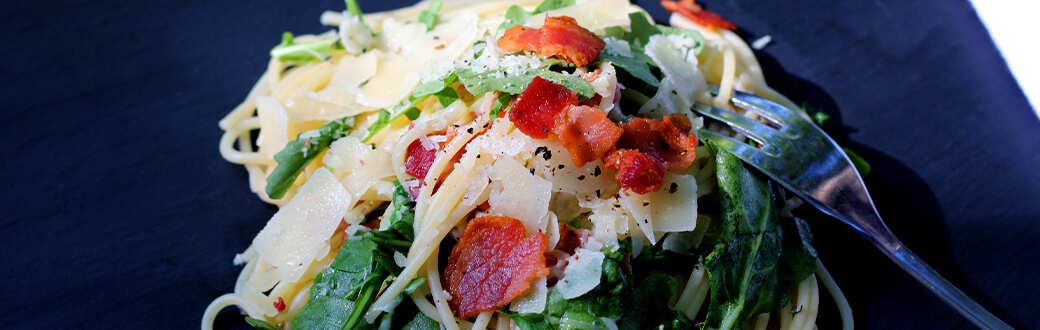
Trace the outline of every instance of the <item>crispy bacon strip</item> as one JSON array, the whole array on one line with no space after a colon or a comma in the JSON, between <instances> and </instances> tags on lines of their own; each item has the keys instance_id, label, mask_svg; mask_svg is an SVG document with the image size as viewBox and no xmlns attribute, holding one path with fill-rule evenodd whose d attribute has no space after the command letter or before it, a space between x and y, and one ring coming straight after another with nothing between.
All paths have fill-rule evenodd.
<instances>
[{"instance_id":1,"label":"crispy bacon strip","mask_svg":"<svg viewBox=\"0 0 1040 330\"><path fill-rule=\"evenodd\" d=\"M698 142L695 136L687 135L690 125L686 116L682 115L665 116L662 120L656 120L644 118L635 118L620 126L625 131L617 143L617 149L634 149L658 159L665 170L686 168L692 164L695 158L695 149Z\"/></svg>"},{"instance_id":2,"label":"crispy bacon strip","mask_svg":"<svg viewBox=\"0 0 1040 330\"><path fill-rule=\"evenodd\" d=\"M613 149L615 144L622 136L623 130L610 120L602 110L584 105L572 105L567 111L560 114L553 132L558 136L564 147L568 150L575 165L580 167L591 161L602 158Z\"/></svg>"},{"instance_id":3,"label":"crispy bacon strip","mask_svg":"<svg viewBox=\"0 0 1040 330\"><path fill-rule=\"evenodd\" d=\"M550 131L554 129L557 115L571 105L577 103L577 94L540 77L535 77L525 90L518 97L509 113L509 118L520 131L535 139L546 139L549 135Z\"/></svg>"},{"instance_id":4,"label":"crispy bacon strip","mask_svg":"<svg viewBox=\"0 0 1040 330\"><path fill-rule=\"evenodd\" d=\"M724 19L719 15L704 9L693 0L684 0L676 1L662 0L660 5L670 12L677 12L698 24L712 28L723 28L731 30L736 30L736 25Z\"/></svg>"},{"instance_id":5,"label":"crispy bacon strip","mask_svg":"<svg viewBox=\"0 0 1040 330\"><path fill-rule=\"evenodd\" d=\"M533 279L550 274L543 253L548 245L543 233L536 233L524 239L526 230L522 222L513 218L498 216L485 216L471 220L456 246L452 250L444 274L444 284L452 298L448 303L460 318L466 319L486 311L492 311L504 306L528 289Z\"/></svg>"},{"instance_id":6,"label":"crispy bacon strip","mask_svg":"<svg viewBox=\"0 0 1040 330\"><path fill-rule=\"evenodd\" d=\"M663 185L663 178L665 170L661 163L657 158L643 153L637 150L625 149L620 149L610 154L606 157L605 166L608 168L617 168L618 171L615 177L621 184L622 187L639 194L644 194L655 191Z\"/></svg>"},{"instance_id":7,"label":"crispy bacon strip","mask_svg":"<svg viewBox=\"0 0 1040 330\"><path fill-rule=\"evenodd\" d=\"M583 66L594 60L605 47L604 41L590 31L578 25L573 18L565 16L548 17L540 30L521 26L515 26L507 30L498 42L498 46L506 51L528 50L538 52L545 57L555 57L563 59L578 66Z\"/></svg>"}]
</instances>

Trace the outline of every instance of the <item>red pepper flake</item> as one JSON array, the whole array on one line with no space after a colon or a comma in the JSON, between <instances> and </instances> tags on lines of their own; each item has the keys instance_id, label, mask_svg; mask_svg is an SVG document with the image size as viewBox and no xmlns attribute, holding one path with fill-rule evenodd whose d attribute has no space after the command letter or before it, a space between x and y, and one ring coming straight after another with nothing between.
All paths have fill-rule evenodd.
<instances>
[{"instance_id":1,"label":"red pepper flake","mask_svg":"<svg viewBox=\"0 0 1040 330\"><path fill-rule=\"evenodd\" d=\"M637 150L625 149L620 149L607 156L605 166L609 168L613 167L619 169L615 177L621 184L621 186L639 194L644 194L655 191L663 185L663 178L665 170L661 163L657 158L643 153Z\"/></svg>"},{"instance_id":2,"label":"red pepper flake","mask_svg":"<svg viewBox=\"0 0 1040 330\"><path fill-rule=\"evenodd\" d=\"M670 12L677 12L698 24L712 28L723 28L736 31L736 25L724 19L719 15L704 9L693 0L684 0L676 1L662 0L660 5Z\"/></svg>"},{"instance_id":3,"label":"red pepper flake","mask_svg":"<svg viewBox=\"0 0 1040 330\"><path fill-rule=\"evenodd\" d=\"M563 59L578 66L583 66L596 59L605 46L605 42L592 32L578 25L575 19L565 16L547 17L541 29L535 29L522 26L515 26L507 30L498 42L498 46L506 51L527 50L538 52L545 57L555 57Z\"/></svg>"},{"instance_id":4,"label":"red pepper flake","mask_svg":"<svg viewBox=\"0 0 1040 330\"><path fill-rule=\"evenodd\" d=\"M448 303L460 318L467 319L482 312L495 310L507 304L529 288L533 279L550 274L545 264L544 252L547 246L545 235L539 232L525 238L526 229L521 221L512 218L499 216L484 216L472 220L451 253L444 274L444 284L452 298Z\"/></svg>"},{"instance_id":5,"label":"red pepper flake","mask_svg":"<svg viewBox=\"0 0 1040 330\"><path fill-rule=\"evenodd\" d=\"M274 306L279 313L283 312L286 308L286 305L282 297L278 297L278 301L274 303Z\"/></svg>"}]
</instances>

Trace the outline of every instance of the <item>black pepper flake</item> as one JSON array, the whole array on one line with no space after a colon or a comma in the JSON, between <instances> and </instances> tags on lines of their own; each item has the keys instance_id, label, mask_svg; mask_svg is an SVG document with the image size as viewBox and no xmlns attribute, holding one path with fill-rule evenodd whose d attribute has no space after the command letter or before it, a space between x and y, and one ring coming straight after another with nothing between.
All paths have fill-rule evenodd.
<instances>
[{"instance_id":1,"label":"black pepper flake","mask_svg":"<svg viewBox=\"0 0 1040 330\"><path fill-rule=\"evenodd\" d=\"M532 176L533 174L534 176L535 170L534 168L530 168L529 170Z\"/></svg>"},{"instance_id":2,"label":"black pepper flake","mask_svg":"<svg viewBox=\"0 0 1040 330\"><path fill-rule=\"evenodd\" d=\"M547 149L545 149L543 154L542 155L543 159L548 160L550 160L552 156L551 150Z\"/></svg>"},{"instance_id":3,"label":"black pepper flake","mask_svg":"<svg viewBox=\"0 0 1040 330\"><path fill-rule=\"evenodd\" d=\"M596 177L597 177L602 174L600 167L598 166L596 166L594 170L593 176Z\"/></svg>"},{"instance_id":4,"label":"black pepper flake","mask_svg":"<svg viewBox=\"0 0 1040 330\"><path fill-rule=\"evenodd\" d=\"M548 132L548 129L544 128L541 130L544 132Z\"/></svg>"},{"instance_id":5,"label":"black pepper flake","mask_svg":"<svg viewBox=\"0 0 1040 330\"><path fill-rule=\"evenodd\" d=\"M669 189L669 193L672 194L674 194L677 190L678 186L677 183L673 182L670 185Z\"/></svg>"},{"instance_id":6,"label":"black pepper flake","mask_svg":"<svg viewBox=\"0 0 1040 330\"><path fill-rule=\"evenodd\" d=\"M490 123L486 123L481 127L486 128L490 125Z\"/></svg>"},{"instance_id":7,"label":"black pepper flake","mask_svg":"<svg viewBox=\"0 0 1040 330\"><path fill-rule=\"evenodd\" d=\"M647 224L648 224L649 220L648 222L648 219L644 219L644 223Z\"/></svg>"},{"instance_id":8,"label":"black pepper flake","mask_svg":"<svg viewBox=\"0 0 1040 330\"><path fill-rule=\"evenodd\" d=\"M558 169L564 169L565 167L565 165L561 164L559 166L558 164Z\"/></svg>"},{"instance_id":9,"label":"black pepper flake","mask_svg":"<svg viewBox=\"0 0 1040 330\"><path fill-rule=\"evenodd\" d=\"M599 189L595 190L597 198L600 198L602 193L603 192Z\"/></svg>"},{"instance_id":10,"label":"black pepper flake","mask_svg":"<svg viewBox=\"0 0 1040 330\"><path fill-rule=\"evenodd\" d=\"M467 129L467 133L469 134L473 134L473 129L474 128L470 127Z\"/></svg>"},{"instance_id":11,"label":"black pepper flake","mask_svg":"<svg viewBox=\"0 0 1040 330\"><path fill-rule=\"evenodd\" d=\"M643 202L643 204L642 204L644 207L649 205L651 203L649 202Z\"/></svg>"},{"instance_id":12,"label":"black pepper flake","mask_svg":"<svg viewBox=\"0 0 1040 330\"><path fill-rule=\"evenodd\" d=\"M479 154L477 155L476 156L477 159L481 158L481 155Z\"/></svg>"},{"instance_id":13,"label":"black pepper flake","mask_svg":"<svg viewBox=\"0 0 1040 330\"><path fill-rule=\"evenodd\" d=\"M540 146L536 148L534 152L534 155L538 155L544 152L547 152L548 150L549 149L545 146Z\"/></svg>"},{"instance_id":14,"label":"black pepper flake","mask_svg":"<svg viewBox=\"0 0 1040 330\"><path fill-rule=\"evenodd\" d=\"M579 181L581 181L585 179L585 175L580 175L578 178Z\"/></svg>"}]
</instances>

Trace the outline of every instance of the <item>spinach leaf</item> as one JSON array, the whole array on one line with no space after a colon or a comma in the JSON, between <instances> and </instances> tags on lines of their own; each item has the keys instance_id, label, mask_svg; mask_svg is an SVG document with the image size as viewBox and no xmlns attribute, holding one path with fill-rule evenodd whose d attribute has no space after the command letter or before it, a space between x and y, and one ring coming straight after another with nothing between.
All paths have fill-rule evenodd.
<instances>
[{"instance_id":1,"label":"spinach leaf","mask_svg":"<svg viewBox=\"0 0 1040 330\"><path fill-rule=\"evenodd\" d=\"M659 26L650 22L644 14L637 12L629 14L630 24L630 32L624 35L623 39L629 42L633 46L637 48L641 51L643 47L647 44L650 36L660 34L661 32Z\"/></svg>"},{"instance_id":2,"label":"spinach leaf","mask_svg":"<svg viewBox=\"0 0 1040 330\"><path fill-rule=\"evenodd\" d=\"M729 329L742 327L753 315L778 309L787 301L786 288L780 288L778 276L781 246L779 211L773 203L768 185L754 176L735 156L709 142L705 142L708 146L716 164L722 223L715 249L705 258L704 263L709 275L710 291L709 305L705 326L710 328Z\"/></svg>"},{"instance_id":3,"label":"spinach leaf","mask_svg":"<svg viewBox=\"0 0 1040 330\"><path fill-rule=\"evenodd\" d=\"M352 116L331 121L318 129L316 137L313 131L300 133L296 139L288 143L286 147L273 156L278 165L267 179L266 192L272 199L282 198L305 167L319 155L334 141L347 135L354 124L354 117Z\"/></svg>"},{"instance_id":4,"label":"spinach leaf","mask_svg":"<svg viewBox=\"0 0 1040 330\"><path fill-rule=\"evenodd\" d=\"M783 244L779 262L778 278L781 288L801 281L817 271L816 263L817 252L812 245L812 236L808 224L805 220L798 218L781 220L781 227Z\"/></svg>"},{"instance_id":5,"label":"spinach leaf","mask_svg":"<svg viewBox=\"0 0 1040 330\"><path fill-rule=\"evenodd\" d=\"M673 295L676 289L676 280L670 275L657 275L644 280L635 288L631 310L618 323L618 329L689 329L693 328L693 322L680 312L671 309L668 305L668 301Z\"/></svg>"},{"instance_id":6,"label":"spinach leaf","mask_svg":"<svg viewBox=\"0 0 1040 330\"><path fill-rule=\"evenodd\" d=\"M546 69L530 69L523 74L507 75L505 69L481 73L476 73L467 68L457 71L458 77L470 94L477 95L487 92L498 91L513 94L521 94L536 76L541 77L578 93L579 99L588 99L595 95L594 89L586 82L580 78L556 72Z\"/></svg>"},{"instance_id":7,"label":"spinach leaf","mask_svg":"<svg viewBox=\"0 0 1040 330\"><path fill-rule=\"evenodd\" d=\"M267 321L246 316L245 320L248 324L256 329L261 330L279 330L269 323Z\"/></svg>"},{"instance_id":8,"label":"spinach leaf","mask_svg":"<svg viewBox=\"0 0 1040 330\"><path fill-rule=\"evenodd\" d=\"M427 31L431 30L437 22L438 17L438 13L442 6L442 0L430 0L430 7L426 10L421 11L418 18L419 22L427 26Z\"/></svg>"},{"instance_id":9,"label":"spinach leaf","mask_svg":"<svg viewBox=\"0 0 1040 330\"><path fill-rule=\"evenodd\" d=\"M332 48L337 44L338 37L327 37L316 41L301 43L297 43L293 41L293 34L289 32L284 32L282 38L282 42L270 51L271 56L283 62L305 63L315 60L323 61L330 57Z\"/></svg>"},{"instance_id":10,"label":"spinach leaf","mask_svg":"<svg viewBox=\"0 0 1040 330\"><path fill-rule=\"evenodd\" d=\"M545 0L535 8L531 15L542 13L552 10L563 8L575 5L575 0Z\"/></svg>"},{"instance_id":11,"label":"spinach leaf","mask_svg":"<svg viewBox=\"0 0 1040 330\"><path fill-rule=\"evenodd\" d=\"M375 299L380 289L390 278L400 273L400 267L396 265L392 256L394 252L407 252L413 238L412 229L414 218L414 206L400 182L395 181L396 188L393 202L394 211L387 221L391 221L388 229L370 231L360 238L353 237L345 241L338 254L329 267L315 277L308 302L297 314L293 321L294 328L301 329L319 328L356 329L377 329L376 324L393 322L391 313L382 315L383 320L374 324L366 323L362 318ZM409 322L419 329L426 329L428 325L427 321L411 313ZM419 279L408 282L412 292L425 281Z\"/></svg>"}]
</instances>

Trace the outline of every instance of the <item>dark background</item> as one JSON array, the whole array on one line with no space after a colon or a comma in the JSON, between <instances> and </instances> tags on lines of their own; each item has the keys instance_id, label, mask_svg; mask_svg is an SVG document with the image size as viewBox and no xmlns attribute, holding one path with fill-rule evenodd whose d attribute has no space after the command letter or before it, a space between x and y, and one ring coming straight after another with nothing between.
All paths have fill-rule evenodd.
<instances>
[{"instance_id":1,"label":"dark background","mask_svg":"<svg viewBox=\"0 0 1040 330\"><path fill-rule=\"evenodd\" d=\"M249 192L244 168L225 162L217 152L218 120L240 102L265 68L269 49L280 41L281 32L313 33L326 31L317 20L323 9L343 10L343 1L119 1L9 1L0 15L5 39L0 55L1 140L0 280L4 285L0 322L6 328L195 328L210 300L231 290L239 269L230 263L235 253L244 250L274 211ZM758 53L772 85L798 103L806 102L834 116L825 128L874 166L866 180L879 209L893 231L925 260L1003 319L1020 328L1040 328L1039 251L1033 242L1040 228L1040 121L1027 103L969 3L943 0L809 1L704 0L707 7L736 23L747 41L769 34L774 42ZM810 216L821 256L852 303L858 326L869 328L962 328L971 326L852 231L832 220ZM361 1L365 11L392 9L402 1ZM656 1L638 1L660 20L665 18ZM242 320L228 309L219 320L222 327ZM835 315L824 315L820 328L837 328Z\"/></svg>"}]
</instances>

